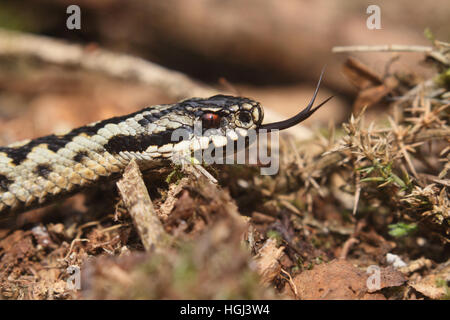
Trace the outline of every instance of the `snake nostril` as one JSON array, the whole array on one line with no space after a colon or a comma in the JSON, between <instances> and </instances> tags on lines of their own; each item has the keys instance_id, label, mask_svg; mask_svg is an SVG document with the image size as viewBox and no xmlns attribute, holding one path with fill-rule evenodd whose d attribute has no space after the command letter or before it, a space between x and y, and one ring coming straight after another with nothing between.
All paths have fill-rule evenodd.
<instances>
[{"instance_id":1,"label":"snake nostril","mask_svg":"<svg viewBox=\"0 0 450 320\"><path fill-rule=\"evenodd\" d=\"M251 115L247 112L240 112L238 116L238 120L240 121L242 125L247 125L251 123Z\"/></svg>"}]
</instances>

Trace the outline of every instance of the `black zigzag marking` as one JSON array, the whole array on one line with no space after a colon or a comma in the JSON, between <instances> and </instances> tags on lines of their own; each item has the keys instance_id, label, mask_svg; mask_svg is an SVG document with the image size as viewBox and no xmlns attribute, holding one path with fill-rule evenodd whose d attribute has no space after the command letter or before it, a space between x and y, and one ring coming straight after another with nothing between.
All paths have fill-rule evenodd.
<instances>
[{"instance_id":1,"label":"black zigzag marking","mask_svg":"<svg viewBox=\"0 0 450 320\"><path fill-rule=\"evenodd\" d=\"M150 108L146 108L131 114L112 118L101 121L93 125L89 125L77 128L64 135L50 135L34 139L22 146L18 147L0 147L0 151L6 154L11 159L13 164L18 165L24 161L33 148L44 143L50 151L56 152L67 145L75 137L81 134L85 134L88 136L93 136L103 127L108 124L117 124L140 113L152 109ZM152 120L156 120L161 115L155 114L150 118L147 118L147 121Z\"/></svg>"},{"instance_id":2,"label":"black zigzag marking","mask_svg":"<svg viewBox=\"0 0 450 320\"><path fill-rule=\"evenodd\" d=\"M38 164L34 170L35 173L40 176L46 179L47 179L49 175L52 171L52 169L50 165L46 164Z\"/></svg>"},{"instance_id":3,"label":"black zigzag marking","mask_svg":"<svg viewBox=\"0 0 450 320\"><path fill-rule=\"evenodd\" d=\"M142 152L146 150L149 146L155 145L160 147L166 144L175 142L177 141L172 141L172 134L174 130L166 130L160 133L148 134L142 134L134 136L128 135L124 135L120 134L112 137L104 147L109 153L116 154L120 153L121 151L138 152Z\"/></svg>"},{"instance_id":4,"label":"black zigzag marking","mask_svg":"<svg viewBox=\"0 0 450 320\"><path fill-rule=\"evenodd\" d=\"M13 183L13 181L9 179L5 176L1 174L0 175L0 190L3 191L8 191L8 189L9 185Z\"/></svg>"}]
</instances>

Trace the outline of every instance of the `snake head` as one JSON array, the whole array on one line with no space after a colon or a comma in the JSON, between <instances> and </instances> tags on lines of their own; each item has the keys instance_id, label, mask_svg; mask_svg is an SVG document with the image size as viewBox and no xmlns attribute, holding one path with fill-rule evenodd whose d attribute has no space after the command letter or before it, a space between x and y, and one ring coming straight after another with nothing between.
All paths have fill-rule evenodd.
<instances>
[{"instance_id":1,"label":"snake head","mask_svg":"<svg viewBox=\"0 0 450 320\"><path fill-rule=\"evenodd\" d=\"M269 130L283 130L291 127L305 120L333 97L331 96L314 108L313 107L324 73L323 69L313 95L308 105L296 115L286 120L267 124L262 124L264 116L264 112L259 102L247 98L224 95L216 95L206 99L195 98L183 101L181 104L183 109L190 111L191 115L198 121L201 120L203 131L210 129L219 129L223 132L230 130L240 129L249 130L253 129L258 131L262 129Z\"/></svg>"},{"instance_id":2,"label":"snake head","mask_svg":"<svg viewBox=\"0 0 450 320\"><path fill-rule=\"evenodd\" d=\"M195 121L201 121L203 130L204 131L211 129L217 129L223 132L230 130L241 129L247 130L256 129L261 125L264 116L262 108L258 102L247 98L224 95L216 95L206 99L194 98L181 102L181 107L184 113L187 110Z\"/></svg>"}]
</instances>

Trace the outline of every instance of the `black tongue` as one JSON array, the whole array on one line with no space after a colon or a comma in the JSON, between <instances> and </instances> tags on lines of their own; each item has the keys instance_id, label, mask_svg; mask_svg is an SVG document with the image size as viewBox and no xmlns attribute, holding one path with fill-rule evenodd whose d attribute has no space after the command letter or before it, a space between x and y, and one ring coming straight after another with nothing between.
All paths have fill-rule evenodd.
<instances>
[{"instance_id":1,"label":"black tongue","mask_svg":"<svg viewBox=\"0 0 450 320\"><path fill-rule=\"evenodd\" d=\"M272 123L268 124L264 124L259 127L258 130L264 129L269 130L277 129L282 130L293 126L307 119L316 111L328 101L334 97L332 95L314 108L312 108L319 90L320 85L324 74L325 68L323 68L320 77L316 86L314 94L307 107L293 117L286 120Z\"/></svg>"}]
</instances>

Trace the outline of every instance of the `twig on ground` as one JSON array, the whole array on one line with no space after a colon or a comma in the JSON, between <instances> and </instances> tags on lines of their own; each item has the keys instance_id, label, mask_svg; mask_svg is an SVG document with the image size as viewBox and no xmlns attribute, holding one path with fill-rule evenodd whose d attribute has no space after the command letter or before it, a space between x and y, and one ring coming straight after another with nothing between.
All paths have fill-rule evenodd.
<instances>
[{"instance_id":1,"label":"twig on ground","mask_svg":"<svg viewBox=\"0 0 450 320\"><path fill-rule=\"evenodd\" d=\"M429 52L433 51L433 47L428 46L408 45L376 45L372 46L368 45L355 45L353 46L336 46L332 48L332 53L353 52Z\"/></svg>"},{"instance_id":2,"label":"twig on ground","mask_svg":"<svg viewBox=\"0 0 450 320\"><path fill-rule=\"evenodd\" d=\"M340 256L339 259L345 260L350 250L353 245L359 243L359 240L353 237L351 237L345 242Z\"/></svg>"},{"instance_id":3,"label":"twig on ground","mask_svg":"<svg viewBox=\"0 0 450 320\"><path fill-rule=\"evenodd\" d=\"M126 168L124 173L122 179L117 182L117 186L121 195L122 199L130 214L133 220L144 246L147 251L157 249L165 246L168 239L168 237L155 211L150 197L142 177L142 175L136 162L133 159Z\"/></svg>"},{"instance_id":4,"label":"twig on ground","mask_svg":"<svg viewBox=\"0 0 450 320\"><path fill-rule=\"evenodd\" d=\"M290 286L292 291L293 291L295 299L298 299L298 291L296 286L293 280L291 275L286 271L282 268L281 267L281 272L282 272L287 275L288 279L286 279L288 282Z\"/></svg>"},{"instance_id":5,"label":"twig on ground","mask_svg":"<svg viewBox=\"0 0 450 320\"><path fill-rule=\"evenodd\" d=\"M6 55L33 56L47 62L63 65L77 65L88 70L100 71L112 76L125 79L133 79L160 88L169 95L179 99L194 96L207 96L218 93L215 89L200 85L183 74L163 67L140 58L124 54L114 53L104 49L84 47L77 44L72 44L46 37L4 30L0 29L0 55Z\"/></svg>"},{"instance_id":6,"label":"twig on ground","mask_svg":"<svg viewBox=\"0 0 450 320\"><path fill-rule=\"evenodd\" d=\"M354 196L354 201L353 210L352 212L355 217L357 211L361 193L361 189L360 174L359 172L356 173L356 177L355 186L356 188Z\"/></svg>"},{"instance_id":7,"label":"twig on ground","mask_svg":"<svg viewBox=\"0 0 450 320\"><path fill-rule=\"evenodd\" d=\"M359 241L358 238L357 240L358 235L362 229L366 226L366 221L364 220L360 220L356 225L353 234L351 235L349 239L347 239L343 246L339 259L344 260L346 259L350 250L352 246L360 242Z\"/></svg>"}]
</instances>

